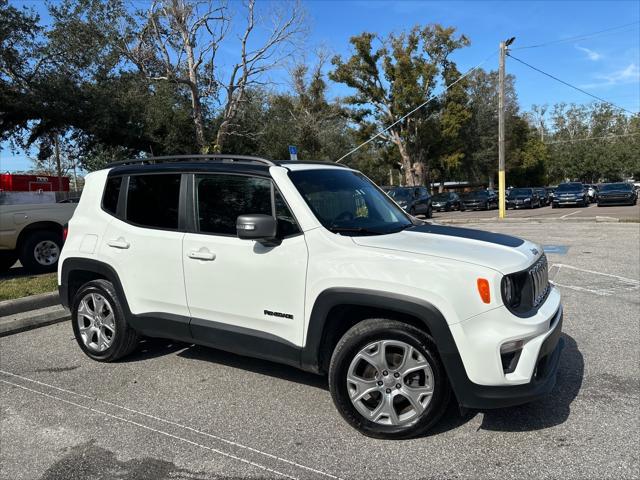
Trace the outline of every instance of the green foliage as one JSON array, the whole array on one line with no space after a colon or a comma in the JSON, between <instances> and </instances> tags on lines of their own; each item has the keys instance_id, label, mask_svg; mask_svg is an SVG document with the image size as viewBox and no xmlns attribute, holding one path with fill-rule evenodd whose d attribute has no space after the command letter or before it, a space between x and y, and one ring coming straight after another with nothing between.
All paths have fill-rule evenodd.
<instances>
[{"instance_id":1,"label":"green foliage","mask_svg":"<svg viewBox=\"0 0 640 480\"><path fill-rule=\"evenodd\" d=\"M551 132L546 139L549 151L546 167L550 180L556 182L567 180L579 180L591 183L602 181L616 181L635 176L640 169L640 119L638 115L630 117L606 104L596 103L589 105L561 104L554 105L551 115Z\"/></svg>"},{"instance_id":2,"label":"green foliage","mask_svg":"<svg viewBox=\"0 0 640 480\"><path fill-rule=\"evenodd\" d=\"M169 17L149 17L149 12L131 13L124 0L62 0L49 5L51 24L45 28L33 10L14 7L5 0L0 0L0 139L20 148L37 148L37 170L50 170L55 141L61 148L62 170L76 163L88 171L101 168L109 162L133 156L191 153L200 151L204 140L210 145L224 129L224 152L288 159L288 145L297 145L300 160L336 160L429 99L429 103L342 161L363 171L379 184L397 183L400 176L409 184L464 180L491 185L496 180L498 156L498 72L477 69L464 79L450 56L470 42L452 28L438 25L418 26L382 39L369 31L351 38L352 53L348 58L334 57L328 78L351 89L350 96L330 102L322 59L315 66L299 65L291 71L290 88L276 91L265 86L270 57L261 59L253 76L247 78L242 94L233 93L233 114L226 110L223 90L234 91L235 82L226 85L216 80L213 50L225 36L211 37L208 44L189 40L203 60L195 70L197 78L192 82L185 62L169 56L168 62L156 37L176 39ZM507 184L517 186L551 184L570 179L592 182L640 177L640 116L628 116L604 104L535 106L525 115L519 111L514 77L507 74L505 111ZM218 27L227 25L228 17L215 24L216 9L206 16ZM196 122L194 99L199 99L201 121ZM194 13L195 3L185 3L186 12ZM153 18L165 31L153 32ZM185 44L178 42L170 48L180 52Z\"/></svg>"},{"instance_id":3,"label":"green foliage","mask_svg":"<svg viewBox=\"0 0 640 480\"><path fill-rule=\"evenodd\" d=\"M446 84L456 66L448 59L452 52L469 44L468 40L464 35L456 36L454 28L446 28L439 25L430 25L422 27L417 26L406 32L389 35L385 41L380 41L375 34L365 32L350 39L354 53L345 61L339 55L333 58L334 71L329 75L333 81L344 84L354 90L354 94L343 99L349 107L350 118L362 129L380 131L423 103L433 95L441 74ZM398 149L408 184L423 184L429 175L431 161L436 155L432 149L439 139L439 119L432 117L439 109L438 102L431 102L412 115L394 125L387 133L380 135L381 139L394 144ZM451 114L447 120L450 124L454 120ZM448 125L449 132L453 125Z\"/></svg>"}]
</instances>

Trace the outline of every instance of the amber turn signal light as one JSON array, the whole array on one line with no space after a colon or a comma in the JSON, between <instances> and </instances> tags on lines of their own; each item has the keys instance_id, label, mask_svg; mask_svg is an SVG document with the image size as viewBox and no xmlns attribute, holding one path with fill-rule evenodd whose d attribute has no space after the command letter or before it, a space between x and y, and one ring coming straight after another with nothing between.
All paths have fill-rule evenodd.
<instances>
[{"instance_id":1,"label":"amber turn signal light","mask_svg":"<svg viewBox=\"0 0 640 480\"><path fill-rule=\"evenodd\" d=\"M486 304L490 304L491 300L490 288L488 280L483 278L477 278L477 286L479 294L482 300Z\"/></svg>"}]
</instances>

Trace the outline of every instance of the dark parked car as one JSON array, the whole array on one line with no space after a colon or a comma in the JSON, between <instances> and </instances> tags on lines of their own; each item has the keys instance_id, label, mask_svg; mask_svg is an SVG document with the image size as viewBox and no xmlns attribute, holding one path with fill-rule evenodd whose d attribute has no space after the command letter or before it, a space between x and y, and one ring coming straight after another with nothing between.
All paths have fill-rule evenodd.
<instances>
[{"instance_id":1,"label":"dark parked car","mask_svg":"<svg viewBox=\"0 0 640 480\"><path fill-rule=\"evenodd\" d=\"M426 187L394 187L387 192L388 195L406 211L412 215L424 214L428 218L432 218L432 201Z\"/></svg>"},{"instance_id":2,"label":"dark parked car","mask_svg":"<svg viewBox=\"0 0 640 480\"><path fill-rule=\"evenodd\" d=\"M541 207L549 205L551 201L551 197L549 195L546 188L538 187L540 188L534 188L534 192L538 195L540 201L540 205Z\"/></svg>"},{"instance_id":3,"label":"dark parked car","mask_svg":"<svg viewBox=\"0 0 640 480\"><path fill-rule=\"evenodd\" d=\"M472 210L478 210L482 209L487 210L494 208L498 208L498 196L491 190L480 190L476 191L470 192L461 197L463 209Z\"/></svg>"},{"instance_id":4,"label":"dark parked car","mask_svg":"<svg viewBox=\"0 0 640 480\"><path fill-rule=\"evenodd\" d=\"M631 183L610 183L601 185L598 191L597 203L598 207L608 205L635 205L637 202L638 195Z\"/></svg>"},{"instance_id":5,"label":"dark parked car","mask_svg":"<svg viewBox=\"0 0 640 480\"><path fill-rule=\"evenodd\" d=\"M555 208L566 205L572 205L584 207L588 206L588 197L584 185L579 182L567 182L559 185L554 193L552 208Z\"/></svg>"},{"instance_id":6,"label":"dark parked car","mask_svg":"<svg viewBox=\"0 0 640 480\"><path fill-rule=\"evenodd\" d=\"M458 194L451 192L444 192L436 194L432 198L432 206L435 211L440 211L463 210L462 203Z\"/></svg>"},{"instance_id":7,"label":"dark parked car","mask_svg":"<svg viewBox=\"0 0 640 480\"><path fill-rule=\"evenodd\" d=\"M540 197L534 188L512 188L506 198L506 209L512 208L514 209L523 208L537 208L541 206Z\"/></svg>"}]
</instances>

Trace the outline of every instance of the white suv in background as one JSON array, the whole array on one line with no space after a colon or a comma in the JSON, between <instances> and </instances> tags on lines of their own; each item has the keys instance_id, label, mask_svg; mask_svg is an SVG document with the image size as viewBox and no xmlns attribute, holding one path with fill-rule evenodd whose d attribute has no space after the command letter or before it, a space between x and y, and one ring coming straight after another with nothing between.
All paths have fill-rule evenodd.
<instances>
[{"instance_id":1,"label":"white suv in background","mask_svg":"<svg viewBox=\"0 0 640 480\"><path fill-rule=\"evenodd\" d=\"M82 198L70 223L58 273L61 301L71 308L73 329L80 348L95 361L114 361L134 351L140 335L175 339L283 363L328 376L331 394L341 415L363 434L383 438L404 438L422 434L438 421L453 394L460 407L484 409L526 403L552 391L563 342L561 338L562 310L559 292L548 283L546 259L541 247L524 240L495 233L429 224L411 217L360 172L332 163L275 161L230 155L194 156L133 160L88 175Z\"/></svg>"}]
</instances>

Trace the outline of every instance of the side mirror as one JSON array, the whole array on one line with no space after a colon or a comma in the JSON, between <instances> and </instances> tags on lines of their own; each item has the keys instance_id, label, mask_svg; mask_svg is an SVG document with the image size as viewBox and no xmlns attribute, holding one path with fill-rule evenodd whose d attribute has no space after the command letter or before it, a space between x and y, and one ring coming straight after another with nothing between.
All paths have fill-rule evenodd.
<instances>
[{"instance_id":1,"label":"side mirror","mask_svg":"<svg viewBox=\"0 0 640 480\"><path fill-rule=\"evenodd\" d=\"M277 238L277 222L275 218L269 215L261 214L246 214L237 217L236 226L237 236L241 239L254 240L271 245L276 245L280 243Z\"/></svg>"}]
</instances>

